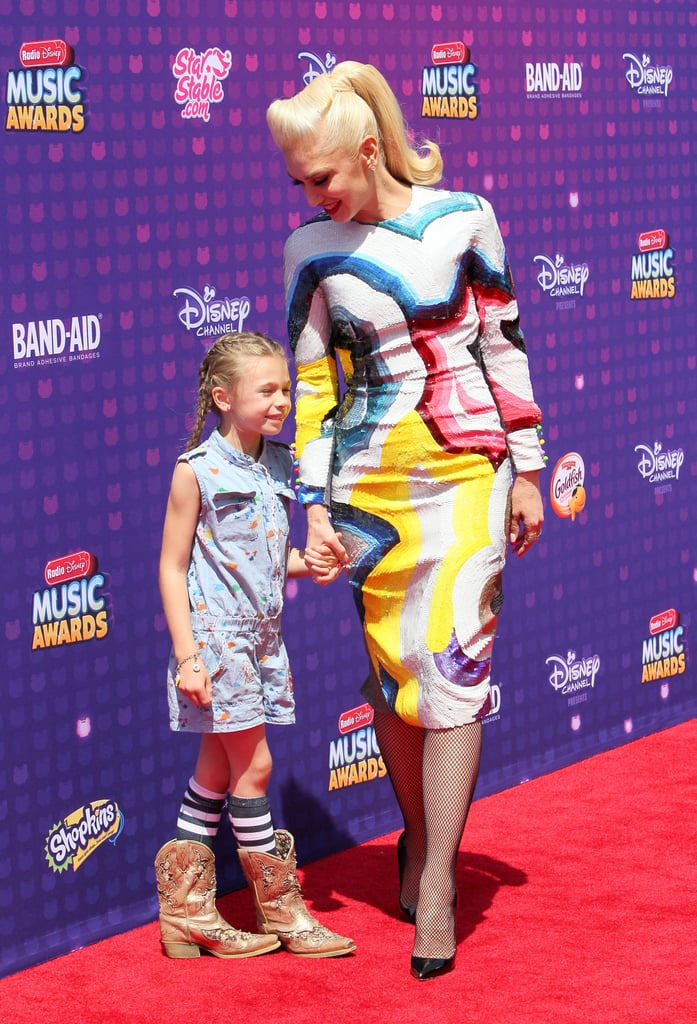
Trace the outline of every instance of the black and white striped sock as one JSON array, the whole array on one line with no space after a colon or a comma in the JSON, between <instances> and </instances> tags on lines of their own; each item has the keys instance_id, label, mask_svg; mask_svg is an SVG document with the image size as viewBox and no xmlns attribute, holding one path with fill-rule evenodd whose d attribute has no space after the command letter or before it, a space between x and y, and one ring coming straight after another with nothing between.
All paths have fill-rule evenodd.
<instances>
[{"instance_id":1,"label":"black and white striped sock","mask_svg":"<svg viewBox=\"0 0 697 1024\"><path fill-rule=\"evenodd\" d=\"M212 848L224 807L226 794L215 793L202 786L192 776L182 802L178 817L176 838L180 840L195 840Z\"/></svg>"},{"instance_id":2,"label":"black and white striped sock","mask_svg":"<svg viewBox=\"0 0 697 1024\"><path fill-rule=\"evenodd\" d=\"M228 799L228 815L232 831L239 847L246 850L255 850L272 854L276 854L275 834L267 795L254 798L245 798L229 794Z\"/></svg>"}]
</instances>

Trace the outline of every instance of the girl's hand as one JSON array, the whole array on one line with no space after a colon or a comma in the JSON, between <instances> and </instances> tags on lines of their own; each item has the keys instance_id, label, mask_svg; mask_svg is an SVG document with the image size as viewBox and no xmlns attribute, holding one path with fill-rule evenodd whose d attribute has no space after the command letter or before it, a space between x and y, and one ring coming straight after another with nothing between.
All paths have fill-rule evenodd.
<instances>
[{"instance_id":1,"label":"girl's hand","mask_svg":"<svg viewBox=\"0 0 697 1024\"><path fill-rule=\"evenodd\" d=\"M536 542L540 535L544 518L542 499L539 484L539 471L518 473L512 488L511 500L512 504L509 540L516 556L521 558Z\"/></svg>"},{"instance_id":2,"label":"girl's hand","mask_svg":"<svg viewBox=\"0 0 697 1024\"><path fill-rule=\"evenodd\" d=\"M194 705L200 707L209 707L212 701L212 686L210 678L200 658L196 658L183 664L175 677L175 684L180 692Z\"/></svg>"}]
</instances>

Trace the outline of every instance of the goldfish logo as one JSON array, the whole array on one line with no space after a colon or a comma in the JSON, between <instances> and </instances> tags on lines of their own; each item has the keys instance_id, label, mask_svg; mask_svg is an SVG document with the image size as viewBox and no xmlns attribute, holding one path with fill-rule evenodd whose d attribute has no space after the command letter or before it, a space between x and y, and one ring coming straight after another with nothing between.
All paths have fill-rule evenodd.
<instances>
[{"instance_id":1,"label":"goldfish logo","mask_svg":"<svg viewBox=\"0 0 697 1024\"><path fill-rule=\"evenodd\" d=\"M570 518L575 522L576 515L584 509L586 504L586 492L584 486L585 469L582 457L578 453L572 452L562 457L557 463L553 470L550 488L550 496L553 510L561 518Z\"/></svg>"}]
</instances>

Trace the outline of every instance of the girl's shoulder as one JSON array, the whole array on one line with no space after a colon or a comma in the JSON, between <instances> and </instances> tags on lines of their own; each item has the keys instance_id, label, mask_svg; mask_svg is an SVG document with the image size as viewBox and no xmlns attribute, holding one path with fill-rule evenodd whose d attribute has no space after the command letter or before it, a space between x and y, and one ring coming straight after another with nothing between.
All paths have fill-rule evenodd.
<instances>
[{"instance_id":1,"label":"girl's shoulder","mask_svg":"<svg viewBox=\"0 0 697 1024\"><path fill-rule=\"evenodd\" d=\"M288 445L279 441L271 440L267 438L264 443L264 448L259 461L264 465L275 484L276 488L293 497L294 493L292 483L294 460L294 450Z\"/></svg>"}]
</instances>

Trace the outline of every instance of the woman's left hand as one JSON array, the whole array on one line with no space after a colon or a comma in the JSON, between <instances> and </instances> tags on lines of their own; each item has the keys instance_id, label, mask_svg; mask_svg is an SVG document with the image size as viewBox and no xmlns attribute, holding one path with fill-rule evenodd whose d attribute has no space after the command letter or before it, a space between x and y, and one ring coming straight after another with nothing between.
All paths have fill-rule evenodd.
<instances>
[{"instance_id":1,"label":"woman's left hand","mask_svg":"<svg viewBox=\"0 0 697 1024\"><path fill-rule=\"evenodd\" d=\"M544 518L543 506L539 483L539 471L518 473L513 484L511 499L512 507L509 539L516 556L521 558L535 543L540 535Z\"/></svg>"}]
</instances>

